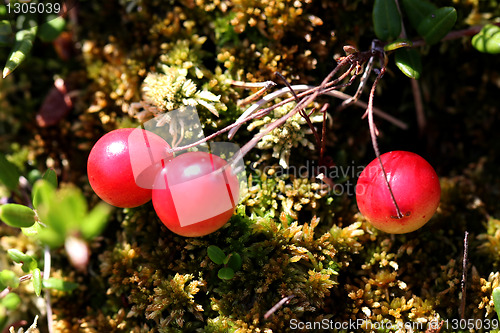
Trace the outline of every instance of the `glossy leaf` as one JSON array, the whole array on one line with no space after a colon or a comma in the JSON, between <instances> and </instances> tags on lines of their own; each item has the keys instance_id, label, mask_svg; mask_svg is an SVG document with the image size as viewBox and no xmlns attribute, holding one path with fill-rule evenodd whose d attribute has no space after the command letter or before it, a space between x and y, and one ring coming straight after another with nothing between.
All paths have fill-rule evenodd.
<instances>
[{"instance_id":1,"label":"glossy leaf","mask_svg":"<svg viewBox=\"0 0 500 333\"><path fill-rule=\"evenodd\" d=\"M402 48L410 47L413 45L412 41L411 41L407 39L398 39L393 42L390 43L385 46L384 47L384 51L387 52L393 51Z\"/></svg>"},{"instance_id":2,"label":"glossy leaf","mask_svg":"<svg viewBox=\"0 0 500 333\"><path fill-rule=\"evenodd\" d=\"M395 0L375 0L372 16L373 18L374 30L377 37L382 40L388 40L397 38L401 32L401 19Z\"/></svg>"},{"instance_id":3,"label":"glossy leaf","mask_svg":"<svg viewBox=\"0 0 500 333\"><path fill-rule=\"evenodd\" d=\"M85 239L90 240L97 236L102 232L106 225L108 220L109 215L112 209L110 205L101 202L93 208L91 212L85 217L81 224L81 231L82 235Z\"/></svg>"},{"instance_id":4,"label":"glossy leaf","mask_svg":"<svg viewBox=\"0 0 500 333\"><path fill-rule=\"evenodd\" d=\"M30 208L26 206L17 204L6 204L1 206L0 207L0 219L5 223L13 227L31 227L35 223L36 219L36 215L34 211Z\"/></svg>"},{"instance_id":5,"label":"glossy leaf","mask_svg":"<svg viewBox=\"0 0 500 333\"><path fill-rule=\"evenodd\" d=\"M58 184L57 176L55 171L51 168L50 168L46 170L46 171L41 178L47 181L55 188L57 188Z\"/></svg>"},{"instance_id":6,"label":"glossy leaf","mask_svg":"<svg viewBox=\"0 0 500 333\"><path fill-rule=\"evenodd\" d=\"M0 182L5 185L8 189L12 191L16 191L19 183L19 178L21 174L16 166L7 160L3 154L0 154Z\"/></svg>"},{"instance_id":7,"label":"glossy leaf","mask_svg":"<svg viewBox=\"0 0 500 333\"><path fill-rule=\"evenodd\" d=\"M234 270L232 268L226 267L222 267L218 272L218 276L220 279L229 280L233 278L235 274Z\"/></svg>"},{"instance_id":8,"label":"glossy leaf","mask_svg":"<svg viewBox=\"0 0 500 333\"><path fill-rule=\"evenodd\" d=\"M241 256L237 253L230 253L232 254L228 256L228 259L226 263L224 264L228 265L226 266L231 268L235 271L238 271L242 266L242 261Z\"/></svg>"},{"instance_id":9,"label":"glossy leaf","mask_svg":"<svg viewBox=\"0 0 500 333\"><path fill-rule=\"evenodd\" d=\"M33 23L33 26L29 28L21 30L16 33L15 39L16 41L7 61L2 74L4 78L17 68L25 59L30 52L37 32L37 25Z\"/></svg>"},{"instance_id":10,"label":"glossy leaf","mask_svg":"<svg viewBox=\"0 0 500 333\"><path fill-rule=\"evenodd\" d=\"M493 54L497 54L500 53L500 27L492 24L487 24L482 28L480 32L473 37L471 42L474 48L481 52Z\"/></svg>"},{"instance_id":11,"label":"glossy leaf","mask_svg":"<svg viewBox=\"0 0 500 333\"><path fill-rule=\"evenodd\" d=\"M13 271L9 270L2 270L0 273L0 285L2 290L7 287L16 288L18 287L20 282L18 277L17 276Z\"/></svg>"},{"instance_id":12,"label":"glossy leaf","mask_svg":"<svg viewBox=\"0 0 500 333\"><path fill-rule=\"evenodd\" d=\"M417 79L420 77L422 70L421 56L416 50L412 49L404 48L405 49L400 49L396 51L395 58L395 62L398 68L407 76L413 79Z\"/></svg>"},{"instance_id":13,"label":"glossy leaf","mask_svg":"<svg viewBox=\"0 0 500 333\"><path fill-rule=\"evenodd\" d=\"M39 27L38 36L42 41L47 42L51 42L55 40L62 32L65 28L66 22L63 17L55 15L49 15L47 19L48 21L44 23Z\"/></svg>"},{"instance_id":14,"label":"glossy leaf","mask_svg":"<svg viewBox=\"0 0 500 333\"><path fill-rule=\"evenodd\" d=\"M44 290L45 289L52 289L62 291L70 291L75 289L79 286L78 285L77 283L65 281L60 279L51 277L52 278L45 279L42 281Z\"/></svg>"},{"instance_id":15,"label":"glossy leaf","mask_svg":"<svg viewBox=\"0 0 500 333\"><path fill-rule=\"evenodd\" d=\"M37 268L33 270L32 274L34 291L37 296L40 296L42 287L42 276L41 272L39 268Z\"/></svg>"},{"instance_id":16,"label":"glossy leaf","mask_svg":"<svg viewBox=\"0 0 500 333\"><path fill-rule=\"evenodd\" d=\"M214 245L212 245L207 248L207 253L210 259L215 263L219 265L221 265L223 264L226 257L225 253L218 247Z\"/></svg>"},{"instance_id":17,"label":"glossy leaf","mask_svg":"<svg viewBox=\"0 0 500 333\"><path fill-rule=\"evenodd\" d=\"M454 26L457 19L457 14L456 10L452 7L443 7L433 11L426 16L419 25L417 30L427 43L431 45L436 43L440 41L452 28Z\"/></svg>"},{"instance_id":18,"label":"glossy leaf","mask_svg":"<svg viewBox=\"0 0 500 333\"><path fill-rule=\"evenodd\" d=\"M16 293L10 292L1 299L1 304L7 308L9 310L16 310L20 304L21 303L21 299L20 298Z\"/></svg>"},{"instance_id":19,"label":"glossy leaf","mask_svg":"<svg viewBox=\"0 0 500 333\"><path fill-rule=\"evenodd\" d=\"M438 9L438 7L432 3L428 1L424 0L401 0L403 7L405 13L409 20L412 27L418 32L419 25L424 19L426 17L432 12Z\"/></svg>"}]
</instances>

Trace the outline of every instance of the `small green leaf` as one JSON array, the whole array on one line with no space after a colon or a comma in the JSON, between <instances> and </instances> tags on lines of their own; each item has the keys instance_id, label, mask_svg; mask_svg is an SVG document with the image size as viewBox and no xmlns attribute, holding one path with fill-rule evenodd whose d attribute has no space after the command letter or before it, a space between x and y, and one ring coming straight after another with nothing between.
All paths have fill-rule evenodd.
<instances>
[{"instance_id":1,"label":"small green leaf","mask_svg":"<svg viewBox=\"0 0 500 333\"><path fill-rule=\"evenodd\" d=\"M212 245L207 248L207 253L210 259L215 263L219 265L221 265L223 264L226 257L226 256L222 250L218 247L214 245Z\"/></svg>"},{"instance_id":2,"label":"small green leaf","mask_svg":"<svg viewBox=\"0 0 500 333\"><path fill-rule=\"evenodd\" d=\"M32 237L38 235L38 234L41 229L41 225L37 222L35 222L31 227L23 228L21 228L22 233L27 236L30 237Z\"/></svg>"},{"instance_id":3,"label":"small green leaf","mask_svg":"<svg viewBox=\"0 0 500 333\"><path fill-rule=\"evenodd\" d=\"M33 169L29 171L27 177L26 177L31 185L32 184L33 184L38 180L42 178L42 176L41 172L37 169Z\"/></svg>"},{"instance_id":4,"label":"small green leaf","mask_svg":"<svg viewBox=\"0 0 500 333\"><path fill-rule=\"evenodd\" d=\"M42 276L41 272L39 268L37 268L33 270L32 275L33 281L33 285L35 293L38 297L41 295L42 283Z\"/></svg>"},{"instance_id":5,"label":"small green leaf","mask_svg":"<svg viewBox=\"0 0 500 333\"><path fill-rule=\"evenodd\" d=\"M492 293L494 305L495 310L497 314L498 319L500 320L500 287L495 287L497 288L494 288Z\"/></svg>"},{"instance_id":6,"label":"small green leaf","mask_svg":"<svg viewBox=\"0 0 500 333\"><path fill-rule=\"evenodd\" d=\"M384 51L387 52L393 51L402 48L410 47L413 45L412 41L411 41L407 39L397 39L397 40L384 46Z\"/></svg>"},{"instance_id":7,"label":"small green leaf","mask_svg":"<svg viewBox=\"0 0 500 333\"><path fill-rule=\"evenodd\" d=\"M26 206L18 204L6 204L1 206L0 207L0 219L7 224L13 227L24 227L22 228L31 227L35 223L36 219L36 215L34 211L30 208Z\"/></svg>"},{"instance_id":8,"label":"small green leaf","mask_svg":"<svg viewBox=\"0 0 500 333\"><path fill-rule=\"evenodd\" d=\"M232 253L228 256L229 258L225 264L229 267L233 269L234 271L238 271L242 266L242 261L241 256L237 253Z\"/></svg>"},{"instance_id":9,"label":"small green leaf","mask_svg":"<svg viewBox=\"0 0 500 333\"><path fill-rule=\"evenodd\" d=\"M85 217L80 226L80 230L83 236L86 240L90 240L94 238L100 234L106 226L110 212L111 212L112 208L110 205L101 202L93 208L91 212Z\"/></svg>"},{"instance_id":10,"label":"small green leaf","mask_svg":"<svg viewBox=\"0 0 500 333\"><path fill-rule=\"evenodd\" d=\"M20 173L17 167L6 159L4 155L0 153L0 182L4 184L8 189L12 191L16 191L18 187L19 181Z\"/></svg>"},{"instance_id":11,"label":"small green leaf","mask_svg":"<svg viewBox=\"0 0 500 333\"><path fill-rule=\"evenodd\" d=\"M6 251L11 259L12 260L17 263L26 263L31 261L34 259L33 257L22 252L16 249L10 249Z\"/></svg>"},{"instance_id":12,"label":"small green leaf","mask_svg":"<svg viewBox=\"0 0 500 333\"><path fill-rule=\"evenodd\" d=\"M430 45L434 44L440 41L452 28L454 26L457 19L457 14L456 10L452 7L443 7L429 13L420 23L417 30L419 34L423 37L426 42Z\"/></svg>"},{"instance_id":13,"label":"small green leaf","mask_svg":"<svg viewBox=\"0 0 500 333\"><path fill-rule=\"evenodd\" d=\"M64 30L66 23L63 17L55 15L49 15L47 19L48 21L41 25L38 32L38 36L42 41L47 42L51 42L55 40L61 33Z\"/></svg>"},{"instance_id":14,"label":"small green leaf","mask_svg":"<svg viewBox=\"0 0 500 333\"><path fill-rule=\"evenodd\" d=\"M228 267L222 267L218 272L218 276L220 279L229 280L233 278L235 274L234 270L232 268Z\"/></svg>"},{"instance_id":15,"label":"small green leaf","mask_svg":"<svg viewBox=\"0 0 500 333\"><path fill-rule=\"evenodd\" d=\"M6 287L17 288L19 285L19 279L15 273L13 271L9 270L2 270L0 273L0 284L3 290Z\"/></svg>"},{"instance_id":16,"label":"small green leaf","mask_svg":"<svg viewBox=\"0 0 500 333\"><path fill-rule=\"evenodd\" d=\"M40 230L39 237L44 237L41 235L46 234L46 230L54 230L59 236L64 238L68 231L78 231L81 224L87 213L87 203L84 196L78 188L74 187L66 187L57 191L57 195L51 195L50 200L43 202L43 206L38 204L37 210L40 221L47 225L49 227Z\"/></svg>"},{"instance_id":17,"label":"small green leaf","mask_svg":"<svg viewBox=\"0 0 500 333\"><path fill-rule=\"evenodd\" d=\"M51 228L41 228L39 231L38 235L38 239L43 243L47 245L52 248L57 248L63 245L64 245L65 239L66 239L66 235L65 231L57 230L55 230Z\"/></svg>"},{"instance_id":18,"label":"small green leaf","mask_svg":"<svg viewBox=\"0 0 500 333\"><path fill-rule=\"evenodd\" d=\"M400 49L396 51L395 58L395 62L398 68L407 76L413 79L419 79L422 71L422 66L420 54L416 50L412 49L404 48L405 49Z\"/></svg>"},{"instance_id":19,"label":"small green leaf","mask_svg":"<svg viewBox=\"0 0 500 333\"><path fill-rule=\"evenodd\" d=\"M16 42L10 54L2 73L3 79L7 76L13 71L25 60L26 56L30 53L37 31L36 21L30 28L24 29L17 32L15 38Z\"/></svg>"},{"instance_id":20,"label":"small green leaf","mask_svg":"<svg viewBox=\"0 0 500 333\"><path fill-rule=\"evenodd\" d=\"M51 168L50 168L46 170L46 171L41 178L47 181L55 188L57 188L58 184L57 176L55 171Z\"/></svg>"},{"instance_id":21,"label":"small green leaf","mask_svg":"<svg viewBox=\"0 0 500 333\"><path fill-rule=\"evenodd\" d=\"M409 20L412 27L418 32L418 28L421 22L426 17L432 12L438 9L438 7L432 3L428 1L424 0L401 0L405 13Z\"/></svg>"},{"instance_id":22,"label":"small green leaf","mask_svg":"<svg viewBox=\"0 0 500 333\"><path fill-rule=\"evenodd\" d=\"M473 37L471 42L474 48L481 52L493 54L497 54L500 53L500 27L492 24L487 24L482 28L480 32Z\"/></svg>"},{"instance_id":23,"label":"small green leaf","mask_svg":"<svg viewBox=\"0 0 500 333\"><path fill-rule=\"evenodd\" d=\"M7 308L9 310L16 310L20 304L21 303L21 299L20 298L16 293L10 292L3 298L1 300L1 304Z\"/></svg>"},{"instance_id":24,"label":"small green leaf","mask_svg":"<svg viewBox=\"0 0 500 333\"><path fill-rule=\"evenodd\" d=\"M395 0L375 0L372 16L374 25L374 29L376 36L380 39L384 41L397 38L401 32L401 19Z\"/></svg>"},{"instance_id":25,"label":"small green leaf","mask_svg":"<svg viewBox=\"0 0 500 333\"><path fill-rule=\"evenodd\" d=\"M53 185L49 181L41 179L41 180L36 181L33 187L32 194L33 207L38 210L41 204L47 204L52 201L55 194L55 189Z\"/></svg>"},{"instance_id":26,"label":"small green leaf","mask_svg":"<svg viewBox=\"0 0 500 333\"><path fill-rule=\"evenodd\" d=\"M79 286L78 285L77 283L65 281L60 279L55 278L51 278L43 280L43 288L46 289L52 289L62 291L70 291L75 289Z\"/></svg>"}]
</instances>

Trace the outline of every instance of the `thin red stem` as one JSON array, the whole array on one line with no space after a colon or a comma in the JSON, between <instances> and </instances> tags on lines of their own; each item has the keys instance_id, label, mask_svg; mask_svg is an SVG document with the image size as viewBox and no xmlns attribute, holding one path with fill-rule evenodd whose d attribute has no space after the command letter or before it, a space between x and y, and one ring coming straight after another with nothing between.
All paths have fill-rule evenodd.
<instances>
[{"instance_id":1,"label":"thin red stem","mask_svg":"<svg viewBox=\"0 0 500 333\"><path fill-rule=\"evenodd\" d=\"M380 78L384 75L386 66L382 67L373 84L370 93L368 105L366 113L367 112L370 131L371 139L375 153L381 167L383 173L384 179L389 190L391 198L396 209L398 219L404 218L401 212L396 200L389 182L387 174L383 165L378 147L377 140L377 130L373 120L373 101L376 87Z\"/></svg>"}]
</instances>

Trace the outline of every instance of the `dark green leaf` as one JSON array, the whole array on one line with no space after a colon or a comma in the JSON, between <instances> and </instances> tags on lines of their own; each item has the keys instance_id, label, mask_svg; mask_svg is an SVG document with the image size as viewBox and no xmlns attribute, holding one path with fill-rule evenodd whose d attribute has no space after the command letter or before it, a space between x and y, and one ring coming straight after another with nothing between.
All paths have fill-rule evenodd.
<instances>
[{"instance_id":1,"label":"dark green leaf","mask_svg":"<svg viewBox=\"0 0 500 333\"><path fill-rule=\"evenodd\" d=\"M2 76L4 78L17 68L25 59L30 52L37 32L37 27L36 23L29 28L21 30L17 32L15 38L16 42L10 54L6 64L3 70Z\"/></svg>"},{"instance_id":2,"label":"dark green leaf","mask_svg":"<svg viewBox=\"0 0 500 333\"><path fill-rule=\"evenodd\" d=\"M43 24L39 27L38 36L42 41L47 42L51 42L55 40L61 33L64 30L66 23L63 17L55 15L49 15L48 21Z\"/></svg>"},{"instance_id":3,"label":"dark green leaf","mask_svg":"<svg viewBox=\"0 0 500 333\"><path fill-rule=\"evenodd\" d=\"M207 248L207 253L210 259L215 263L219 265L221 265L223 264L226 257L226 256L222 250L218 247L214 245L212 245Z\"/></svg>"},{"instance_id":4,"label":"dark green leaf","mask_svg":"<svg viewBox=\"0 0 500 333\"><path fill-rule=\"evenodd\" d=\"M19 279L16 274L13 271L9 270L2 270L0 273L0 284L3 288L2 289L6 287L17 288L19 285Z\"/></svg>"},{"instance_id":5,"label":"dark green leaf","mask_svg":"<svg viewBox=\"0 0 500 333\"><path fill-rule=\"evenodd\" d=\"M226 265L231 268L235 271L238 271L242 266L242 261L241 256L237 253L230 253L232 254L228 256L229 258L227 261Z\"/></svg>"},{"instance_id":6,"label":"dark green leaf","mask_svg":"<svg viewBox=\"0 0 500 333\"><path fill-rule=\"evenodd\" d=\"M57 188L58 184L57 176L55 171L51 168L50 168L46 170L46 171L41 178L47 181L55 188Z\"/></svg>"},{"instance_id":7,"label":"dark green leaf","mask_svg":"<svg viewBox=\"0 0 500 333\"><path fill-rule=\"evenodd\" d=\"M40 269L37 268L33 270L32 275L33 281L33 285L35 293L38 297L41 295L42 283L42 275Z\"/></svg>"},{"instance_id":8,"label":"dark green leaf","mask_svg":"<svg viewBox=\"0 0 500 333\"><path fill-rule=\"evenodd\" d=\"M233 269L228 267L222 267L218 272L218 276L220 279L229 280L233 278L235 274Z\"/></svg>"},{"instance_id":9,"label":"dark green leaf","mask_svg":"<svg viewBox=\"0 0 500 333\"><path fill-rule=\"evenodd\" d=\"M12 191L16 191L18 186L19 181L20 173L17 167L6 159L4 155L0 153L0 182L4 184L8 189Z\"/></svg>"},{"instance_id":10,"label":"dark green leaf","mask_svg":"<svg viewBox=\"0 0 500 333\"><path fill-rule=\"evenodd\" d=\"M425 0L401 0L405 13L409 20L413 28L418 32L418 28L423 19L426 17L432 12L438 9L438 7L430 2Z\"/></svg>"},{"instance_id":11,"label":"dark green leaf","mask_svg":"<svg viewBox=\"0 0 500 333\"><path fill-rule=\"evenodd\" d=\"M443 7L429 13L420 23L417 30L427 43L431 45L438 42L451 30L455 23L457 19L457 14L456 10L452 7Z\"/></svg>"},{"instance_id":12,"label":"dark green leaf","mask_svg":"<svg viewBox=\"0 0 500 333\"><path fill-rule=\"evenodd\" d=\"M26 206L17 204L6 204L1 206L0 207L0 219L7 224L14 227L31 227L35 223L36 219L36 215L34 211L30 208Z\"/></svg>"},{"instance_id":13,"label":"dark green leaf","mask_svg":"<svg viewBox=\"0 0 500 333\"><path fill-rule=\"evenodd\" d=\"M372 14L375 34L380 39L385 41L390 39L394 39L398 37L401 32L401 20L400 16L395 0L375 0Z\"/></svg>"},{"instance_id":14,"label":"dark green leaf","mask_svg":"<svg viewBox=\"0 0 500 333\"><path fill-rule=\"evenodd\" d=\"M90 240L97 236L102 232L106 225L108 220L109 215L112 209L112 207L105 203L101 202L93 208L91 212L85 217L80 226L80 230L82 235L85 239Z\"/></svg>"},{"instance_id":15,"label":"dark green leaf","mask_svg":"<svg viewBox=\"0 0 500 333\"><path fill-rule=\"evenodd\" d=\"M400 49L396 51L395 57L395 61L398 68L407 76L413 79L419 79L422 71L422 66L420 54L416 50L412 49L404 48L405 49Z\"/></svg>"},{"instance_id":16,"label":"dark green leaf","mask_svg":"<svg viewBox=\"0 0 500 333\"><path fill-rule=\"evenodd\" d=\"M492 24L487 24L482 28L480 32L473 37L471 42L474 48L481 52L493 54L497 54L500 53L500 27Z\"/></svg>"},{"instance_id":17,"label":"dark green leaf","mask_svg":"<svg viewBox=\"0 0 500 333\"><path fill-rule=\"evenodd\" d=\"M16 310L20 304L21 303L21 299L20 298L16 293L10 292L3 298L1 300L1 304L7 308L9 310Z\"/></svg>"},{"instance_id":18,"label":"dark green leaf","mask_svg":"<svg viewBox=\"0 0 500 333\"><path fill-rule=\"evenodd\" d=\"M76 289L78 286L78 284L73 282L69 282L59 279L55 278L51 278L43 280L43 288L48 289L53 289L61 291L70 291Z\"/></svg>"}]
</instances>

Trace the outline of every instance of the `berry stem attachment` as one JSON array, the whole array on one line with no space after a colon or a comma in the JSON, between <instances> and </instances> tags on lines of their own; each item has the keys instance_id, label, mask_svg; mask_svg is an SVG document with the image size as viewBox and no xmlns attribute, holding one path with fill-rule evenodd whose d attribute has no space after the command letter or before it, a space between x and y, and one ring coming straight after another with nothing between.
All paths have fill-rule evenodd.
<instances>
[{"instance_id":1,"label":"berry stem attachment","mask_svg":"<svg viewBox=\"0 0 500 333\"><path fill-rule=\"evenodd\" d=\"M396 200L389 182L388 177L380 157L380 153L378 147L377 140L378 130L374 124L373 115L373 101L376 87L380 79L381 79L385 72L385 64L381 69L376 78L373 84L370 92L368 106L365 114L363 117L367 115L369 124L371 139L375 153L380 165L385 181L390 193L390 195L396 209L398 219L405 217L401 212Z\"/></svg>"}]
</instances>

